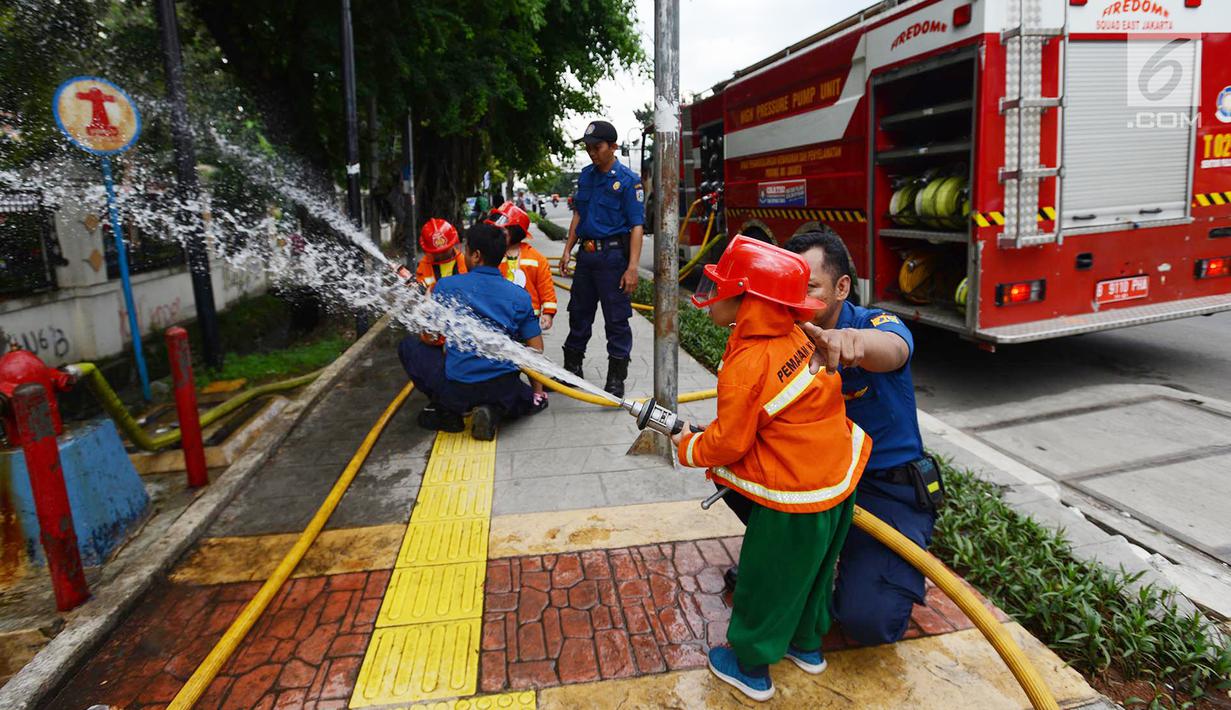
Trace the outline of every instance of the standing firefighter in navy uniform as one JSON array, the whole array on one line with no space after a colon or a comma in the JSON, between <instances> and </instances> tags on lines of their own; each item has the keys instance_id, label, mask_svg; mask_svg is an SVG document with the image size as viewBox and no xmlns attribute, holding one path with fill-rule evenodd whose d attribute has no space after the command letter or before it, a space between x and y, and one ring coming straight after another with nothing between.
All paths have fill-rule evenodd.
<instances>
[{"instance_id":1,"label":"standing firefighter in navy uniform","mask_svg":"<svg viewBox=\"0 0 1231 710\"><path fill-rule=\"evenodd\" d=\"M638 282L637 268L642 244L644 217L644 192L640 177L616 159L617 135L615 128L607 121L593 121L578 141L584 143L592 164L583 168L578 181L574 213L560 265L561 275L569 275L572 248L580 242L569 307L569 333L564 345L565 368L580 377L587 344L590 338L597 307L602 305L609 361L605 391L623 398L632 343L632 332L629 322L632 312L630 296Z\"/></svg>"}]
</instances>

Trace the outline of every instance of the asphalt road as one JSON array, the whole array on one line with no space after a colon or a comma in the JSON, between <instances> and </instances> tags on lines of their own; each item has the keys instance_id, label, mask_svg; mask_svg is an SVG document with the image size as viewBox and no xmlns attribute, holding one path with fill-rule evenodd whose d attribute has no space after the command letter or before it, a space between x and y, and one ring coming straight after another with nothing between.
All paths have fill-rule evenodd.
<instances>
[{"instance_id":1,"label":"asphalt road","mask_svg":"<svg viewBox=\"0 0 1231 710\"><path fill-rule=\"evenodd\" d=\"M919 325L912 326L917 341L913 369L919 407L937 415L968 408L1006 404L1041 396L1066 393L1086 386L1109 384L1158 384L1231 402L1231 312L1000 348L994 353L986 352L950 332ZM567 228L571 215L562 200L559 208L548 207L548 218ZM652 252L648 239L642 257L643 266L652 266Z\"/></svg>"}]
</instances>

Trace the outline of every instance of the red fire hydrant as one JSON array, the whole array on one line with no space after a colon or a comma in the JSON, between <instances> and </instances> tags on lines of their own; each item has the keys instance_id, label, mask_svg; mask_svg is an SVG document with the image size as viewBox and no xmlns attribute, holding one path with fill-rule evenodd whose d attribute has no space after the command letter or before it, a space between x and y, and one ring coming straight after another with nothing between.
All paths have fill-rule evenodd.
<instances>
[{"instance_id":1,"label":"red fire hydrant","mask_svg":"<svg viewBox=\"0 0 1231 710\"><path fill-rule=\"evenodd\" d=\"M0 412L6 437L10 445L16 448L25 444L19 431L12 402L17 388L23 384L34 383L42 385L47 394L48 408L56 436L63 432L63 427L54 393L68 391L76 383L76 378L67 372L48 366L32 352L20 349L14 349L0 357Z\"/></svg>"}]
</instances>

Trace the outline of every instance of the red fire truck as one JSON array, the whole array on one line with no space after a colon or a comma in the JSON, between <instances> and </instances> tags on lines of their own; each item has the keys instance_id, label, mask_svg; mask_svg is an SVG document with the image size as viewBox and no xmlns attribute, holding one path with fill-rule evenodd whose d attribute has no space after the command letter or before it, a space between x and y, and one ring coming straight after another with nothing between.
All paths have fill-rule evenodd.
<instances>
[{"instance_id":1,"label":"red fire truck","mask_svg":"<svg viewBox=\"0 0 1231 710\"><path fill-rule=\"evenodd\" d=\"M957 333L990 347L1230 310L1231 306L1231 5L1208 0L886 0L737 73L683 110L682 210L695 198L721 187L725 193L719 228L778 242L823 223L842 236L852 256L862 302ZM704 215L693 218L686 241L696 250L706 226Z\"/></svg>"}]
</instances>

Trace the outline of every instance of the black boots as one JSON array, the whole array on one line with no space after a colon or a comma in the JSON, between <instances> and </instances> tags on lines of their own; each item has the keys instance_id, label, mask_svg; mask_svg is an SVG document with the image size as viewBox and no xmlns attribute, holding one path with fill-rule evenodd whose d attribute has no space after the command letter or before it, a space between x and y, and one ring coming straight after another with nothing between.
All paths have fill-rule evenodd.
<instances>
[{"instance_id":1,"label":"black boots","mask_svg":"<svg viewBox=\"0 0 1231 710\"><path fill-rule=\"evenodd\" d=\"M625 359L609 358L609 364L607 378L604 390L618 398L623 399L625 392L625 380L627 376L630 359Z\"/></svg>"},{"instance_id":2,"label":"black boots","mask_svg":"<svg viewBox=\"0 0 1231 710\"><path fill-rule=\"evenodd\" d=\"M575 350L565 347L563 349L565 362L564 367L566 370L580 378L584 378L582 371L582 363L584 359L584 351Z\"/></svg>"},{"instance_id":3,"label":"black boots","mask_svg":"<svg viewBox=\"0 0 1231 710\"><path fill-rule=\"evenodd\" d=\"M496 408L491 405L479 405L474 411L471 422L471 434L474 439L482 441L491 441L495 438L500 417L499 413Z\"/></svg>"}]
</instances>

